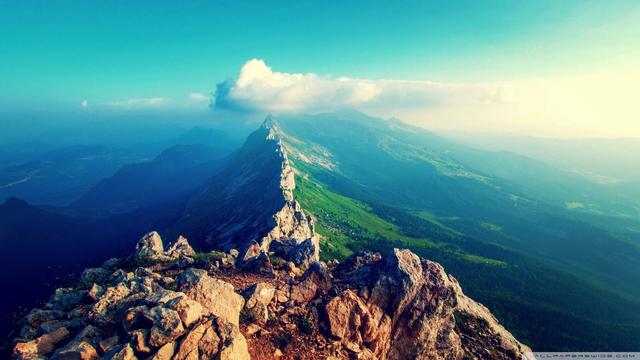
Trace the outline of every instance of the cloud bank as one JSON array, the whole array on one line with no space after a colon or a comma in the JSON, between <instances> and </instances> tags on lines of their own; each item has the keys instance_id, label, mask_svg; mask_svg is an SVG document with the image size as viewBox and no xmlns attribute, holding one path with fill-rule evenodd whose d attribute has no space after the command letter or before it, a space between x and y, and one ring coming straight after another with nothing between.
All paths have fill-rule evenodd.
<instances>
[{"instance_id":1,"label":"cloud bank","mask_svg":"<svg viewBox=\"0 0 640 360\"><path fill-rule=\"evenodd\" d=\"M554 137L633 136L640 134L640 109L637 105L637 95L640 91L640 69L623 70L560 77L512 79L479 83L461 83L414 80L378 80L325 76L309 73L304 74L273 71L263 60L253 59L243 65L237 77L217 84L211 108L274 112L298 111L311 113L335 110L346 107L352 107L376 116L400 118L410 123L431 129L505 132Z\"/></svg>"},{"instance_id":2,"label":"cloud bank","mask_svg":"<svg viewBox=\"0 0 640 360\"><path fill-rule=\"evenodd\" d=\"M385 80L375 80L322 76L312 73L303 74L299 73L274 72L262 59L251 59L243 65L237 77L217 84L213 106L217 108L272 111L329 111L347 107L370 108L381 108L392 107L415 108L435 107L456 104L483 104L499 102L508 100L507 92L498 85L442 83L427 81Z\"/></svg>"}]
</instances>

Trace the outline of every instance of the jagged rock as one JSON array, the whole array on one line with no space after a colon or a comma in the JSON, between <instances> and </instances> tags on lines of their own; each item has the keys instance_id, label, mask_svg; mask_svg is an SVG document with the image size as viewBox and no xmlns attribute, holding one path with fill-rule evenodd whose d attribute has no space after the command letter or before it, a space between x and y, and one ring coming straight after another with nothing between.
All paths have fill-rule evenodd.
<instances>
[{"instance_id":1,"label":"jagged rock","mask_svg":"<svg viewBox=\"0 0 640 360\"><path fill-rule=\"evenodd\" d=\"M111 271L115 270L119 267L120 263L121 262L119 258L112 258L105 260L101 265L100 267Z\"/></svg>"},{"instance_id":2,"label":"jagged rock","mask_svg":"<svg viewBox=\"0 0 640 360\"><path fill-rule=\"evenodd\" d=\"M244 263L249 261L253 259L259 255L263 253L263 250L258 243L254 240L252 240L247 244L242 253L243 254L240 258L241 262Z\"/></svg>"},{"instance_id":3,"label":"jagged rock","mask_svg":"<svg viewBox=\"0 0 640 360\"><path fill-rule=\"evenodd\" d=\"M187 240L187 239L182 236L179 236L176 242L167 250L166 255L171 258L176 259L188 257L186 258L192 258L196 253L190 245Z\"/></svg>"},{"instance_id":4,"label":"jagged rock","mask_svg":"<svg viewBox=\"0 0 640 360\"><path fill-rule=\"evenodd\" d=\"M257 321L263 324L268 320L269 315L268 310L268 306L275 294L275 288L269 284L262 282L255 284L245 291L244 295L246 300L245 305L245 309L253 314Z\"/></svg>"},{"instance_id":5,"label":"jagged rock","mask_svg":"<svg viewBox=\"0 0 640 360\"><path fill-rule=\"evenodd\" d=\"M119 336L115 335L102 340L98 343L98 347L101 352L103 353L107 353L109 352L117 346L119 341Z\"/></svg>"},{"instance_id":6,"label":"jagged rock","mask_svg":"<svg viewBox=\"0 0 640 360\"><path fill-rule=\"evenodd\" d=\"M206 326L205 332L201 338L198 345L199 352L202 358L212 358L218 353L221 341L220 338L212 326L210 321Z\"/></svg>"},{"instance_id":7,"label":"jagged rock","mask_svg":"<svg viewBox=\"0 0 640 360\"><path fill-rule=\"evenodd\" d=\"M125 344L127 345L122 346L116 350L113 354L108 357L107 358L111 360L137 360L137 357L136 357L133 349L130 344Z\"/></svg>"},{"instance_id":8,"label":"jagged rock","mask_svg":"<svg viewBox=\"0 0 640 360\"><path fill-rule=\"evenodd\" d=\"M94 301L97 301L104 293L104 288L98 284L94 283L88 291L87 295Z\"/></svg>"},{"instance_id":9,"label":"jagged rock","mask_svg":"<svg viewBox=\"0 0 640 360\"><path fill-rule=\"evenodd\" d=\"M69 335L69 331L65 328L61 327L49 333L30 341L16 344L13 352L15 357L21 359L31 359L47 355L51 353L56 349L56 345L66 339Z\"/></svg>"},{"instance_id":10,"label":"jagged rock","mask_svg":"<svg viewBox=\"0 0 640 360\"><path fill-rule=\"evenodd\" d=\"M304 241L291 247L287 252L285 258L293 262L294 264L302 269L306 269L310 264L319 260L319 239L316 237L311 237Z\"/></svg>"},{"instance_id":11,"label":"jagged rock","mask_svg":"<svg viewBox=\"0 0 640 360\"><path fill-rule=\"evenodd\" d=\"M242 268L247 271L255 273L269 275L273 275L273 267L271 263L270 259L266 253L260 252L258 255L253 257L248 260L245 260L242 264Z\"/></svg>"},{"instance_id":12,"label":"jagged rock","mask_svg":"<svg viewBox=\"0 0 640 360\"><path fill-rule=\"evenodd\" d=\"M330 333L353 350L357 349L380 359L460 359L466 357L485 357L471 351L481 348L492 358L503 359L514 358L528 349L513 338L485 308L464 296L455 279L447 275L439 264L421 259L409 251L396 249L382 261L376 260L359 265L355 270L341 272L348 279L367 280L370 295L366 301L349 289L331 300L325 308ZM469 343L456 332L455 311L462 311L477 322L486 323L487 337L494 340L482 342L481 346ZM366 274L368 279L358 274ZM354 263L347 259L346 264Z\"/></svg>"},{"instance_id":13,"label":"jagged rock","mask_svg":"<svg viewBox=\"0 0 640 360\"><path fill-rule=\"evenodd\" d=\"M324 293L330 288L332 282L331 277L326 268L326 267L319 262L315 262L310 265L303 275L301 281L291 286L289 298L296 304L304 304L309 302L317 296L319 292Z\"/></svg>"},{"instance_id":14,"label":"jagged rock","mask_svg":"<svg viewBox=\"0 0 640 360\"><path fill-rule=\"evenodd\" d=\"M186 334L181 342L178 350L174 357L174 360L183 360L191 358L195 359L199 359L199 350L198 345L205 333L207 326L211 326L211 322L203 323L196 326L187 334Z\"/></svg>"},{"instance_id":15,"label":"jagged rock","mask_svg":"<svg viewBox=\"0 0 640 360\"><path fill-rule=\"evenodd\" d=\"M78 290L71 288L58 288L51 297L48 302L47 307L57 311L66 311L72 308L76 305L83 301L87 291Z\"/></svg>"},{"instance_id":16,"label":"jagged rock","mask_svg":"<svg viewBox=\"0 0 640 360\"><path fill-rule=\"evenodd\" d=\"M108 287L105 291L104 295L95 303L94 303L89 312L89 318L93 321L99 324L110 324L114 322L114 317L112 316L112 312L121 305L122 300L129 295L131 291L124 283L118 283L117 285Z\"/></svg>"},{"instance_id":17,"label":"jagged rock","mask_svg":"<svg viewBox=\"0 0 640 360\"><path fill-rule=\"evenodd\" d=\"M86 286L88 287L95 283L102 284L107 281L113 272L101 267L99 268L91 268L85 269L82 273L80 277L80 282L81 286Z\"/></svg>"},{"instance_id":18,"label":"jagged rock","mask_svg":"<svg viewBox=\"0 0 640 360\"><path fill-rule=\"evenodd\" d=\"M149 331L146 329L139 329L132 332L131 335L133 347L134 350L139 353L149 353L153 350L148 346L148 337Z\"/></svg>"},{"instance_id":19,"label":"jagged rock","mask_svg":"<svg viewBox=\"0 0 640 360\"><path fill-rule=\"evenodd\" d=\"M328 323L328 329L330 334L339 339L346 345L351 343L360 344L373 342L379 334L378 328L379 324L376 323L368 309L367 305L352 290L347 290L335 297L328 302L325 307ZM388 327L380 327L384 332L388 332Z\"/></svg>"},{"instance_id":20,"label":"jagged rock","mask_svg":"<svg viewBox=\"0 0 640 360\"><path fill-rule=\"evenodd\" d=\"M167 259L164 253L164 249L162 240L160 236L157 232L153 231L143 236L137 243L136 248L135 257L140 260L163 260Z\"/></svg>"},{"instance_id":21,"label":"jagged rock","mask_svg":"<svg viewBox=\"0 0 640 360\"><path fill-rule=\"evenodd\" d=\"M185 296L185 293L175 291L167 290L161 287L157 287L152 294L146 297L146 300L151 303L158 305L163 305L176 299Z\"/></svg>"},{"instance_id":22,"label":"jagged rock","mask_svg":"<svg viewBox=\"0 0 640 360\"><path fill-rule=\"evenodd\" d=\"M179 278L180 288L189 298L198 302L203 306L203 316L214 315L227 321L237 326L239 325L239 314L244 305L244 299L239 294L235 293L233 285L223 281L209 277L206 271L197 269L190 268L182 273Z\"/></svg>"},{"instance_id":23,"label":"jagged rock","mask_svg":"<svg viewBox=\"0 0 640 360\"><path fill-rule=\"evenodd\" d=\"M149 334L149 344L154 347L159 347L167 343L175 340L182 335L185 331L179 316L177 312L173 310L165 308L161 306L157 306L150 310L150 316L154 322Z\"/></svg>"},{"instance_id":24,"label":"jagged rock","mask_svg":"<svg viewBox=\"0 0 640 360\"><path fill-rule=\"evenodd\" d=\"M59 350L54 354L53 359L58 360L91 360L98 359L98 355L96 349L92 346L90 342L86 340L81 340L77 341L74 341L68 345Z\"/></svg>"},{"instance_id":25,"label":"jagged rock","mask_svg":"<svg viewBox=\"0 0 640 360\"><path fill-rule=\"evenodd\" d=\"M158 349L158 351L148 360L171 360L174 354L176 346L176 342L169 342L164 345Z\"/></svg>"},{"instance_id":26,"label":"jagged rock","mask_svg":"<svg viewBox=\"0 0 640 360\"><path fill-rule=\"evenodd\" d=\"M250 359L248 349L248 345L244 336L240 334L238 330L234 328L234 330L225 345L221 350L219 354L220 360L246 360Z\"/></svg>"},{"instance_id":27,"label":"jagged rock","mask_svg":"<svg viewBox=\"0 0 640 360\"><path fill-rule=\"evenodd\" d=\"M170 308L177 311L185 327L189 328L192 324L196 322L201 318L203 309L201 304L194 300L190 299L185 296L181 296L171 300L166 303L166 307Z\"/></svg>"},{"instance_id":28,"label":"jagged rock","mask_svg":"<svg viewBox=\"0 0 640 360\"><path fill-rule=\"evenodd\" d=\"M140 328L150 327L152 324L152 318L149 309L146 305L141 305L127 309L123 317L122 326L125 331L129 331Z\"/></svg>"}]
</instances>

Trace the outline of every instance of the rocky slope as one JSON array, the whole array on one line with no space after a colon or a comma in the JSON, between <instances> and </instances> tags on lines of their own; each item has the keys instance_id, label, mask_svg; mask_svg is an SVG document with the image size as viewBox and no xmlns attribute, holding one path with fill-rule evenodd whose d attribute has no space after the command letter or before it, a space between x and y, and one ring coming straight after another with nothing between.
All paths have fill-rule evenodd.
<instances>
[{"instance_id":1,"label":"rocky slope","mask_svg":"<svg viewBox=\"0 0 640 360\"><path fill-rule=\"evenodd\" d=\"M295 187L295 178L286 153L279 137L276 125L268 117L260 128L250 135L241 149L231 157L227 167L203 186L190 200L184 215L169 232L187 235L199 248L228 250L235 247L241 251L243 260L255 257L257 253L275 250L297 254L292 260L298 265L311 260L318 260L319 248L318 238L314 232L311 218L302 210L292 194Z\"/></svg>"},{"instance_id":2,"label":"rocky slope","mask_svg":"<svg viewBox=\"0 0 640 360\"><path fill-rule=\"evenodd\" d=\"M129 258L108 260L99 268L85 269L75 287L57 289L44 308L32 310L23 320L19 338L15 339L14 357L20 359L270 359L517 359L528 349L503 328L486 308L465 296L456 280L438 264L418 257L409 251L396 249L389 254L357 253L341 263L333 262L328 264L309 259L296 266L292 261L298 254L294 251L271 253L259 267L235 266L243 262L239 252L233 249L228 252L195 253L185 238L181 237L165 251L160 235L154 232L142 238Z\"/></svg>"}]
</instances>

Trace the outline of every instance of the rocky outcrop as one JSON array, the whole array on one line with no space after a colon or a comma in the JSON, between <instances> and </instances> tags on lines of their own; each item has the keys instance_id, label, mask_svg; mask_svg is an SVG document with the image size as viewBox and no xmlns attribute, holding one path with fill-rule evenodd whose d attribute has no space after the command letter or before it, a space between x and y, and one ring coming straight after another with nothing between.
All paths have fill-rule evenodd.
<instances>
[{"instance_id":1,"label":"rocky outcrop","mask_svg":"<svg viewBox=\"0 0 640 360\"><path fill-rule=\"evenodd\" d=\"M455 278L446 274L441 265L420 258L408 250L395 250L385 258L369 256L368 260L342 272L341 277L354 287L331 299L325 307L329 332L349 349L356 349L372 359L457 359L469 357L499 359L513 359L529 349L520 343L498 323L486 308L465 296ZM483 325L486 334L483 342L473 334L471 342L468 335L474 332L470 326L474 323Z\"/></svg>"},{"instance_id":2,"label":"rocky outcrop","mask_svg":"<svg viewBox=\"0 0 640 360\"><path fill-rule=\"evenodd\" d=\"M249 357L246 342L239 328L239 315L245 301L229 283L210 277L206 271L189 267L195 253L183 237L165 253L158 233L153 232L144 236L137 245L134 256L119 261L121 268L113 269L113 260L100 267L84 272L76 288L58 289L43 309L34 309L22 322L21 338L16 339L13 355L19 359L130 359L195 359L222 358L245 359ZM145 267L138 267L142 259ZM99 287L104 291L90 291Z\"/></svg>"},{"instance_id":3,"label":"rocky outcrop","mask_svg":"<svg viewBox=\"0 0 640 360\"><path fill-rule=\"evenodd\" d=\"M195 253L185 238L181 238L166 252L157 233L151 233L140 239L134 255L127 259L106 261L100 268L86 269L76 287L57 289L43 309L33 309L23 320L19 338L15 340L14 357L20 359L242 359L271 359L280 357L307 359L518 359L529 349L517 341L486 308L466 296L457 281L438 264L418 257L408 250L395 249L390 254L356 253L341 264L314 262L303 272L271 251L266 259L273 258L272 273L266 274L249 271L231 261L239 254L217 254L214 262L194 261ZM266 256L266 252L258 249L258 256Z\"/></svg>"},{"instance_id":4,"label":"rocky outcrop","mask_svg":"<svg viewBox=\"0 0 640 360\"><path fill-rule=\"evenodd\" d=\"M197 242L201 248L228 251L233 248L240 250L239 265L249 269L257 269L261 272L269 271L265 260L261 258L258 264L252 261L261 253L277 252L279 256L293 262L298 267L303 269L319 259L319 239L315 232L312 219L301 207L293 195L296 185L295 174L280 138L281 133L276 122L267 117L262 127L250 135L243 146L230 160L228 166L208 182L190 200L184 215L177 223L171 231L177 233L184 233Z\"/></svg>"}]
</instances>

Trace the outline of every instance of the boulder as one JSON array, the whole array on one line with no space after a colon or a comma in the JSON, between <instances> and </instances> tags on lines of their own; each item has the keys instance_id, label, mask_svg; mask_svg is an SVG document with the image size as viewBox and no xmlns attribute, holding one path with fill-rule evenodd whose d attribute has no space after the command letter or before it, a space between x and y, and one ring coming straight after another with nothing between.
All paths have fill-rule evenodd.
<instances>
[{"instance_id":1,"label":"boulder","mask_svg":"<svg viewBox=\"0 0 640 360\"><path fill-rule=\"evenodd\" d=\"M108 287L100 299L94 303L89 312L89 319L100 325L112 324L116 322L113 314L114 311L122 306L123 301L132 291L123 283L118 283L117 285Z\"/></svg>"},{"instance_id":2,"label":"boulder","mask_svg":"<svg viewBox=\"0 0 640 360\"><path fill-rule=\"evenodd\" d=\"M119 342L119 335L115 335L102 340L98 343L98 346L99 350L103 353L107 353L109 352L117 346Z\"/></svg>"},{"instance_id":3,"label":"boulder","mask_svg":"<svg viewBox=\"0 0 640 360\"><path fill-rule=\"evenodd\" d=\"M95 283L102 284L108 281L112 273L113 272L109 270L101 267L97 268L88 268L83 271L80 277L80 285L88 287Z\"/></svg>"},{"instance_id":4,"label":"boulder","mask_svg":"<svg viewBox=\"0 0 640 360\"><path fill-rule=\"evenodd\" d=\"M196 253L192 247L191 247L186 238L179 236L176 242L167 250L166 255L173 259L185 258L190 258L194 257Z\"/></svg>"},{"instance_id":5,"label":"boulder","mask_svg":"<svg viewBox=\"0 0 640 360\"><path fill-rule=\"evenodd\" d=\"M227 321L237 326L239 325L239 315L244 305L244 298L235 292L233 285L221 280L209 277L206 271L197 269L190 268L183 272L179 277L180 289L191 299L201 304L203 309L202 314L204 316L214 315Z\"/></svg>"},{"instance_id":6,"label":"boulder","mask_svg":"<svg viewBox=\"0 0 640 360\"><path fill-rule=\"evenodd\" d=\"M83 301L87 293L87 292L83 290L79 290L71 288L59 288L54 291L54 293L49 300L47 307L56 311L67 311Z\"/></svg>"},{"instance_id":7,"label":"boulder","mask_svg":"<svg viewBox=\"0 0 640 360\"><path fill-rule=\"evenodd\" d=\"M113 360L137 360L137 357L136 357L133 349L130 344L125 344L127 345L121 346L115 351L113 353L110 357L107 357L108 359Z\"/></svg>"},{"instance_id":8,"label":"boulder","mask_svg":"<svg viewBox=\"0 0 640 360\"><path fill-rule=\"evenodd\" d=\"M135 257L139 260L161 260L165 259L163 243L161 237L157 232L153 231L143 236L138 242L136 246Z\"/></svg>"},{"instance_id":9,"label":"boulder","mask_svg":"<svg viewBox=\"0 0 640 360\"><path fill-rule=\"evenodd\" d=\"M236 330L233 334L231 338L226 342L224 346L221 350L219 354L219 360L249 360L250 356L248 350L248 345L243 335Z\"/></svg>"},{"instance_id":10,"label":"boulder","mask_svg":"<svg viewBox=\"0 0 640 360\"><path fill-rule=\"evenodd\" d=\"M157 306L150 310L150 316L153 320L153 325L149 334L149 344L154 347L160 347L165 344L173 341L182 335L185 331L178 313L174 310L162 307L163 306Z\"/></svg>"},{"instance_id":11,"label":"boulder","mask_svg":"<svg viewBox=\"0 0 640 360\"><path fill-rule=\"evenodd\" d=\"M93 360L98 359L98 354L96 350L89 341L85 340L81 340L77 341L74 341L59 350L54 354L53 359L58 360Z\"/></svg>"},{"instance_id":12,"label":"boulder","mask_svg":"<svg viewBox=\"0 0 640 360\"><path fill-rule=\"evenodd\" d=\"M161 347L158 350L149 360L171 360L174 354L176 346L176 342L170 342L165 344Z\"/></svg>"},{"instance_id":13,"label":"boulder","mask_svg":"<svg viewBox=\"0 0 640 360\"><path fill-rule=\"evenodd\" d=\"M263 324L268 320L268 306L275 294L275 289L271 284L260 282L253 285L244 292L243 294L246 300L245 305L245 309L253 314L257 321Z\"/></svg>"},{"instance_id":14,"label":"boulder","mask_svg":"<svg viewBox=\"0 0 640 360\"><path fill-rule=\"evenodd\" d=\"M199 357L199 343L202 338L206 332L207 326L211 327L211 322L209 322L200 324L194 327L190 332L186 334L181 342L178 350L173 359L175 360L198 359Z\"/></svg>"},{"instance_id":15,"label":"boulder","mask_svg":"<svg viewBox=\"0 0 640 360\"><path fill-rule=\"evenodd\" d=\"M211 359L218 354L221 341L213 326L210 323L206 325L205 331L198 344L198 347L201 358L206 359Z\"/></svg>"},{"instance_id":16,"label":"boulder","mask_svg":"<svg viewBox=\"0 0 640 360\"><path fill-rule=\"evenodd\" d=\"M285 259L291 261L298 267L304 270L311 264L315 262L319 261L319 237L313 236L300 243L293 246L287 251Z\"/></svg>"},{"instance_id":17,"label":"boulder","mask_svg":"<svg viewBox=\"0 0 640 360\"><path fill-rule=\"evenodd\" d=\"M149 332L147 329L139 329L131 332L131 344L133 345L133 349L138 353L142 353L146 354L152 351L148 344Z\"/></svg>"},{"instance_id":18,"label":"boulder","mask_svg":"<svg viewBox=\"0 0 640 360\"><path fill-rule=\"evenodd\" d=\"M345 344L354 343L359 345L372 342L376 338L377 332L377 325L368 309L367 304L362 300L351 290L346 290L341 294L333 298L326 304L325 309L329 333L334 337L341 340Z\"/></svg>"},{"instance_id":19,"label":"boulder","mask_svg":"<svg viewBox=\"0 0 640 360\"><path fill-rule=\"evenodd\" d=\"M16 358L21 359L30 359L48 355L56 349L56 345L65 340L69 336L69 332L66 328L62 327L28 342L16 343L13 353Z\"/></svg>"},{"instance_id":20,"label":"boulder","mask_svg":"<svg viewBox=\"0 0 640 360\"><path fill-rule=\"evenodd\" d=\"M200 319L202 315L203 309L202 305L198 302L194 300L190 299L186 296L177 297L171 300L166 303L166 307L170 308L178 312L179 316L185 327L189 327Z\"/></svg>"}]
</instances>

